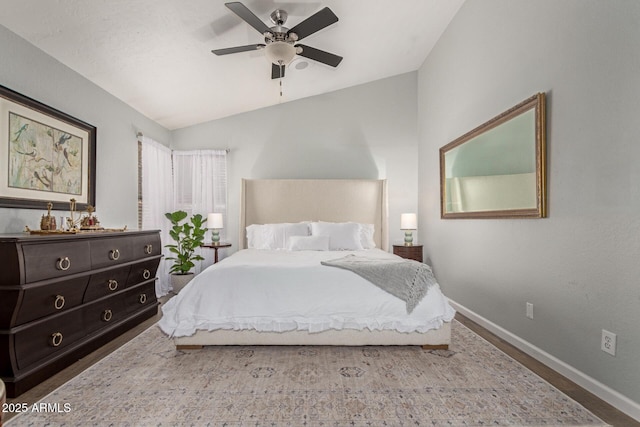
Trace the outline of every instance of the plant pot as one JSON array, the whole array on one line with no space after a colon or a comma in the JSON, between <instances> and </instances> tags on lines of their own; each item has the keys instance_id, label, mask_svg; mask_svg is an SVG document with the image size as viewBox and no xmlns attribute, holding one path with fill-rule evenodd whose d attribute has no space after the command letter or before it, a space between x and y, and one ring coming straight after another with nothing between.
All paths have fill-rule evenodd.
<instances>
[{"instance_id":1,"label":"plant pot","mask_svg":"<svg viewBox=\"0 0 640 427\"><path fill-rule=\"evenodd\" d=\"M186 274L171 274L170 279L172 288L175 294L178 294L193 278L195 276L194 273L188 273Z\"/></svg>"}]
</instances>

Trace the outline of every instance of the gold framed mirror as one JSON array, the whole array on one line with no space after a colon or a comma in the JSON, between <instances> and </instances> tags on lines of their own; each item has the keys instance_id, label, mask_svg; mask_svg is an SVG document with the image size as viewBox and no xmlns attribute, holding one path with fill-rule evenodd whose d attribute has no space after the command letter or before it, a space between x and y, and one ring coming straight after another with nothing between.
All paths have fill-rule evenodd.
<instances>
[{"instance_id":1,"label":"gold framed mirror","mask_svg":"<svg viewBox=\"0 0 640 427\"><path fill-rule=\"evenodd\" d=\"M440 178L441 218L546 218L546 150L545 93L538 93L448 144L440 148Z\"/></svg>"}]
</instances>

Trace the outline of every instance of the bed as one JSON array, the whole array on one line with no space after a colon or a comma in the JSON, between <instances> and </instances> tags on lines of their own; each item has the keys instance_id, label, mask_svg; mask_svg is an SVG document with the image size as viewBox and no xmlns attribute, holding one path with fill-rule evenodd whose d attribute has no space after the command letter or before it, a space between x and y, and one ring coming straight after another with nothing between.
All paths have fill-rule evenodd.
<instances>
[{"instance_id":1,"label":"bed","mask_svg":"<svg viewBox=\"0 0 640 427\"><path fill-rule=\"evenodd\" d=\"M346 259L368 259L381 264L407 261L388 253L387 193L385 180L242 180L239 232L239 251L200 273L176 296L163 305L163 316L159 323L160 328L173 339L177 349L193 349L208 345L419 345L425 348L448 348L451 335L451 320L455 313L435 282L429 286L425 296L409 310L409 303L395 297L358 274L328 264Z\"/></svg>"}]
</instances>

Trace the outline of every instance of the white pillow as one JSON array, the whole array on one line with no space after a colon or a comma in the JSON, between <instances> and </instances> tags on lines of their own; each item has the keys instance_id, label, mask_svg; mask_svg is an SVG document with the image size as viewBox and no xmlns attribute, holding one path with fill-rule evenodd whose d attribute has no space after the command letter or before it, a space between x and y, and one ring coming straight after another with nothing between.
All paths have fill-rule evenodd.
<instances>
[{"instance_id":1,"label":"white pillow","mask_svg":"<svg viewBox=\"0 0 640 427\"><path fill-rule=\"evenodd\" d=\"M362 250L363 248L360 235L360 225L356 223L340 223L314 222L311 225L311 236L329 236L329 250Z\"/></svg>"},{"instance_id":2,"label":"white pillow","mask_svg":"<svg viewBox=\"0 0 640 427\"><path fill-rule=\"evenodd\" d=\"M264 227L261 225L255 224L246 227L247 243L247 247L251 249L255 249L259 246L262 246L265 239L264 234Z\"/></svg>"},{"instance_id":3,"label":"white pillow","mask_svg":"<svg viewBox=\"0 0 640 427\"><path fill-rule=\"evenodd\" d=\"M330 240L328 236L290 236L288 244L288 249L292 251L310 250L319 251L325 251L329 250L329 240Z\"/></svg>"},{"instance_id":4,"label":"white pillow","mask_svg":"<svg viewBox=\"0 0 640 427\"><path fill-rule=\"evenodd\" d=\"M372 249L376 247L374 239L374 234L375 230L373 224L358 223L360 227L360 239L363 249Z\"/></svg>"},{"instance_id":5,"label":"white pillow","mask_svg":"<svg viewBox=\"0 0 640 427\"><path fill-rule=\"evenodd\" d=\"M268 250L287 249L288 241L291 236L308 236L310 232L308 222L301 223L294 223L262 224L264 225L255 224L251 225L246 228L247 232L248 247L254 249L263 249Z\"/></svg>"}]
</instances>

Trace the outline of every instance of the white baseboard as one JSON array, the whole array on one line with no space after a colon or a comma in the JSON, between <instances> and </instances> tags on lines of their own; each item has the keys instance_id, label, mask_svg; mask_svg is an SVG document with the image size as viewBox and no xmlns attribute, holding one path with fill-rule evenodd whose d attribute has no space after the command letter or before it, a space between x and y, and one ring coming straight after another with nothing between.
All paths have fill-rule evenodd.
<instances>
[{"instance_id":1,"label":"white baseboard","mask_svg":"<svg viewBox=\"0 0 640 427\"><path fill-rule=\"evenodd\" d=\"M549 367L629 416L640 421L640 403L634 401L598 381L519 337L459 304L450 300L452 307L466 317L480 325L525 353Z\"/></svg>"}]
</instances>

